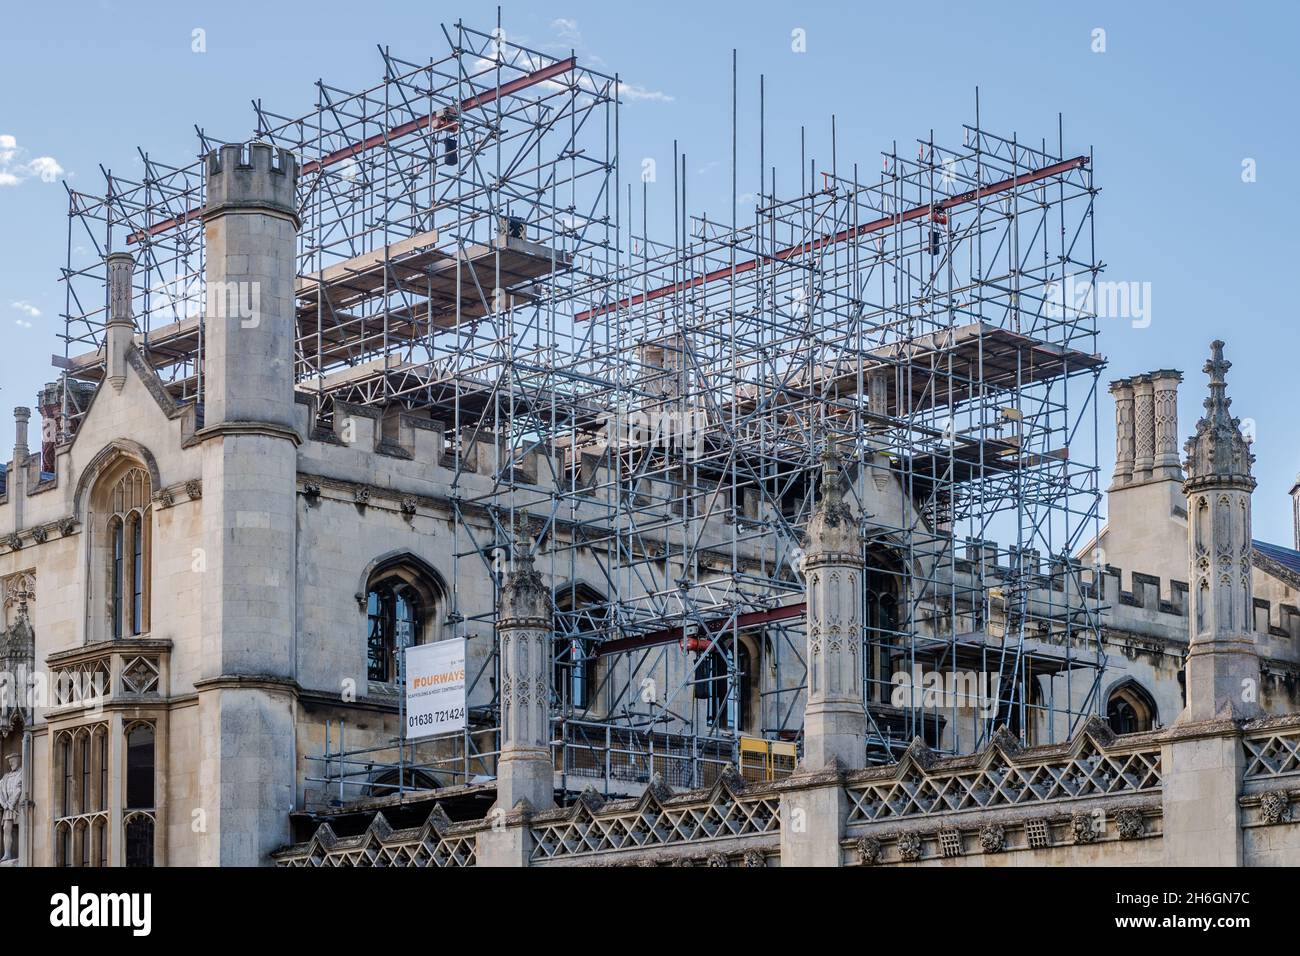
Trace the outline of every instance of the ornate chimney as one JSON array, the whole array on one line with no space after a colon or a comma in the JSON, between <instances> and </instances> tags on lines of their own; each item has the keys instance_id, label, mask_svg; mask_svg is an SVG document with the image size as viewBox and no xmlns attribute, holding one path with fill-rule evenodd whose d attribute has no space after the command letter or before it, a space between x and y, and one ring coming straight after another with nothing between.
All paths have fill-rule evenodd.
<instances>
[{"instance_id":1,"label":"ornate chimney","mask_svg":"<svg viewBox=\"0 0 1300 956\"><path fill-rule=\"evenodd\" d=\"M1131 379L1122 379L1110 383L1110 392L1114 396L1116 416L1116 463L1111 489L1122 487L1131 481L1135 457L1135 431L1133 383Z\"/></svg>"},{"instance_id":2,"label":"ornate chimney","mask_svg":"<svg viewBox=\"0 0 1300 956\"><path fill-rule=\"evenodd\" d=\"M124 384L126 375L127 353L134 344L134 324L132 314L132 278L134 267L134 258L126 252L114 252L107 256L109 308L109 319L106 331L106 349L107 381L115 390L120 391Z\"/></svg>"}]
</instances>

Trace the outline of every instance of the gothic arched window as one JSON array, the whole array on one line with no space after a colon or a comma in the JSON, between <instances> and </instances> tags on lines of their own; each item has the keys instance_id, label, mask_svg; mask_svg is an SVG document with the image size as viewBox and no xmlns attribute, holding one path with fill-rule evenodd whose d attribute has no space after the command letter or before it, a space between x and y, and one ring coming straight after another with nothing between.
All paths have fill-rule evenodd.
<instances>
[{"instance_id":1,"label":"gothic arched window","mask_svg":"<svg viewBox=\"0 0 1300 956\"><path fill-rule=\"evenodd\" d=\"M109 771L108 724L97 724L77 727L57 732L54 736L52 755L55 780L53 857L55 864L61 866L107 866L107 838L109 787Z\"/></svg>"},{"instance_id":2,"label":"gothic arched window","mask_svg":"<svg viewBox=\"0 0 1300 956\"><path fill-rule=\"evenodd\" d=\"M554 593L554 636L552 688L562 713L587 711L595 705L598 682L597 667L597 649L600 635L606 627L608 608L604 598L588 586L581 584L567 584Z\"/></svg>"},{"instance_id":3,"label":"gothic arched window","mask_svg":"<svg viewBox=\"0 0 1300 956\"><path fill-rule=\"evenodd\" d=\"M125 458L103 473L90 502L94 520L92 546L103 558L102 606L106 608L104 637L115 639L146 634L149 630L152 504L152 483L146 469Z\"/></svg>"},{"instance_id":4,"label":"gothic arched window","mask_svg":"<svg viewBox=\"0 0 1300 956\"><path fill-rule=\"evenodd\" d=\"M866 696L868 701L876 703L889 703L892 693L893 649L900 644L900 620L899 595L902 590L902 564L894 553L882 546L869 549L865 579L865 630L864 678L867 683Z\"/></svg>"},{"instance_id":5,"label":"gothic arched window","mask_svg":"<svg viewBox=\"0 0 1300 956\"><path fill-rule=\"evenodd\" d=\"M752 656L746 641L737 641L732 647L732 642L720 640L696 664L696 698L706 701L706 720L710 729L742 730L748 725L751 684L753 672Z\"/></svg>"},{"instance_id":6,"label":"gothic arched window","mask_svg":"<svg viewBox=\"0 0 1300 956\"><path fill-rule=\"evenodd\" d=\"M403 648L437 639L439 613L443 589L431 573L413 559L387 562L370 575L365 598L366 626L367 679L374 682L389 683L398 680L399 658Z\"/></svg>"},{"instance_id":7,"label":"gothic arched window","mask_svg":"<svg viewBox=\"0 0 1300 956\"><path fill-rule=\"evenodd\" d=\"M1148 731L1154 728L1157 715L1157 709L1154 702L1148 693L1134 681L1129 680L1123 683L1112 691L1109 697L1107 707L1107 720L1112 730L1117 734L1124 734Z\"/></svg>"},{"instance_id":8,"label":"gothic arched window","mask_svg":"<svg viewBox=\"0 0 1300 956\"><path fill-rule=\"evenodd\" d=\"M125 865L129 867L151 867L154 861L155 795L155 730L152 724L140 722L126 728L126 797L123 830L125 849Z\"/></svg>"}]
</instances>

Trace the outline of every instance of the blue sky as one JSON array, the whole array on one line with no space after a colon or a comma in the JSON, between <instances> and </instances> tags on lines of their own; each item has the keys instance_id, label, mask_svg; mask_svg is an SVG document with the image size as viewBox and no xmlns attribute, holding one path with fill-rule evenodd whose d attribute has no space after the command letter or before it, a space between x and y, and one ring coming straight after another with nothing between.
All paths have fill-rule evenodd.
<instances>
[{"instance_id":1,"label":"blue sky","mask_svg":"<svg viewBox=\"0 0 1300 956\"><path fill-rule=\"evenodd\" d=\"M913 3L505 3L502 19L509 38L552 53L574 48L583 62L622 77L638 94L622 111L624 158L650 156L670 170L673 139L687 151L693 212L729 208L730 53L739 49L742 138L754 133L758 73L766 74L769 156L793 182L800 124L807 125L814 154L828 160L830 115L837 116L839 153L874 171L881 149L936 131L937 139L958 140L979 85L985 126L1035 139L1054 136L1058 111L1064 114L1067 152L1095 151L1098 249L1109 279L1152 283L1151 325L1105 322L1101 342L1114 378L1167 366L1184 370L1179 427L1186 436L1199 415L1205 379L1200 370L1213 337L1226 339L1235 412L1256 422L1255 537L1291 544L1289 489L1300 467L1300 344L1294 294L1283 284L1298 260L1296 177L1300 140L1295 114L1300 59L1293 50L1300 19L1293 4L1111 3ZM138 172L137 147L182 166L194 157L196 123L217 139L244 140L252 130L252 98L287 116L310 109L317 78L351 90L373 85L381 77L377 43L412 61L443 51L439 22L493 27L497 7L477 2L135 3L13 4L7 12L0 84L0 404L30 405L50 370L63 302L58 276L68 243L64 180L92 193L102 186L99 165ZM1113 462L1110 399L1103 397L1101 467L1107 476ZM742 150L740 191L753 190L756 164ZM807 53L790 50L794 28L806 30ZM191 51L193 29L205 30L206 53ZM1094 29L1105 29L1106 52L1092 52ZM1255 160L1256 182L1242 182L1244 159Z\"/></svg>"}]
</instances>

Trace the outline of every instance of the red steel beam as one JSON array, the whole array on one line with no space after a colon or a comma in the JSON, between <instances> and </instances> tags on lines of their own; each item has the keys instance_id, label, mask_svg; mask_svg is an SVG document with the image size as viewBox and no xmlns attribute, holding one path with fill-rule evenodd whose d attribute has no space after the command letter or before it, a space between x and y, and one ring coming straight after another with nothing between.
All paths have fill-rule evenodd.
<instances>
[{"instance_id":1,"label":"red steel beam","mask_svg":"<svg viewBox=\"0 0 1300 956\"><path fill-rule=\"evenodd\" d=\"M501 98L571 71L576 67L576 58L571 57L510 81L500 86L462 100L454 114L444 110L422 116L332 152L320 159L307 162L301 166L301 173L310 173L361 154L428 126L438 129L454 125L458 114L486 106ZM127 244L135 244L147 235L152 237L201 215L202 208L198 207L156 224L143 231L132 232L127 238Z\"/></svg>"},{"instance_id":2,"label":"red steel beam","mask_svg":"<svg viewBox=\"0 0 1300 956\"><path fill-rule=\"evenodd\" d=\"M683 629L694 625L688 624L682 626L664 629L649 634L603 642L597 645L597 657L679 641L684 637ZM734 627L738 629L799 617L805 613L806 603L801 602L768 610L747 612L736 616ZM707 624L709 631L724 628L730 629L734 626L725 618Z\"/></svg>"},{"instance_id":3,"label":"red steel beam","mask_svg":"<svg viewBox=\"0 0 1300 956\"><path fill-rule=\"evenodd\" d=\"M439 129L454 125L458 114L489 105L498 99L570 71L576 66L576 59L571 57L513 80L498 87L462 100L455 114L444 110L422 116L330 153L321 159L304 163L300 171L309 173L376 148L391 140L404 136L428 126Z\"/></svg>"},{"instance_id":4,"label":"red steel beam","mask_svg":"<svg viewBox=\"0 0 1300 956\"><path fill-rule=\"evenodd\" d=\"M915 206L902 213L884 217L847 230L779 250L772 258L782 260L815 251L825 246L841 242L940 212L1087 165L1089 157L1079 156L950 197L940 202ZM725 278L749 272L758 267L762 260L752 259L644 293L639 293L626 299L577 313L574 320L582 321L605 314L616 309L637 305Z\"/></svg>"}]
</instances>

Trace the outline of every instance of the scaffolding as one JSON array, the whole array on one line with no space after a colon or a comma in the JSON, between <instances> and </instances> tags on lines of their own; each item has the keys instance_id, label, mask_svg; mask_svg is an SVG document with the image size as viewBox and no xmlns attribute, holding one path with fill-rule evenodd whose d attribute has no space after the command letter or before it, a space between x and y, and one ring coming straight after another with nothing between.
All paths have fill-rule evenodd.
<instances>
[{"instance_id":1,"label":"scaffolding","mask_svg":"<svg viewBox=\"0 0 1300 956\"><path fill-rule=\"evenodd\" d=\"M291 150L301 159L296 381L329 426L337 403L420 413L444 428L455 533L449 626L459 635L473 621L492 629L494 608L463 606L458 577L492 574L516 514L526 512L538 526L538 567L556 583L557 715L594 738L616 727L619 753L658 733L705 739L798 740L805 676L801 531L816 503L820 451L829 444L849 463L848 488L864 523L863 659L871 760L891 760L915 736L952 753L981 747L1001 724L1023 739L1060 740L1097 709L1103 655L1099 593L1072 556L1099 531L1096 402L1101 367L1095 315L1062 295L1065 285L1096 280L1092 156L1067 152L1059 123L1054 145L998 136L974 120L952 145L927 137L883 153L878 172L838 162L821 167L802 146L797 195L778 195L760 105L756 203L740 217L734 58L732 101L732 207L727 221L689 213L685 156L674 153L670 239L648 235L654 190L620 176L619 78L458 24L443 29L447 52L418 64L381 49L383 82L359 93L317 82L315 108L293 119L255 102L253 138ZM77 428L77 385L102 379L108 251L134 252L137 345L176 401L203 403L202 162L166 166L142 150L138 180L105 169L102 196L70 189L60 439ZM995 677L994 705L964 724L956 701L897 696L896 672L914 669ZM473 713L478 727L496 727L495 702ZM582 578L583 555L599 560L601 580ZM221 141L196 128L199 158ZM493 686L494 657L469 688ZM672 677L647 695L646 673ZM490 470L490 489L461 480ZM573 728L556 734L561 752L574 740Z\"/></svg>"}]
</instances>

